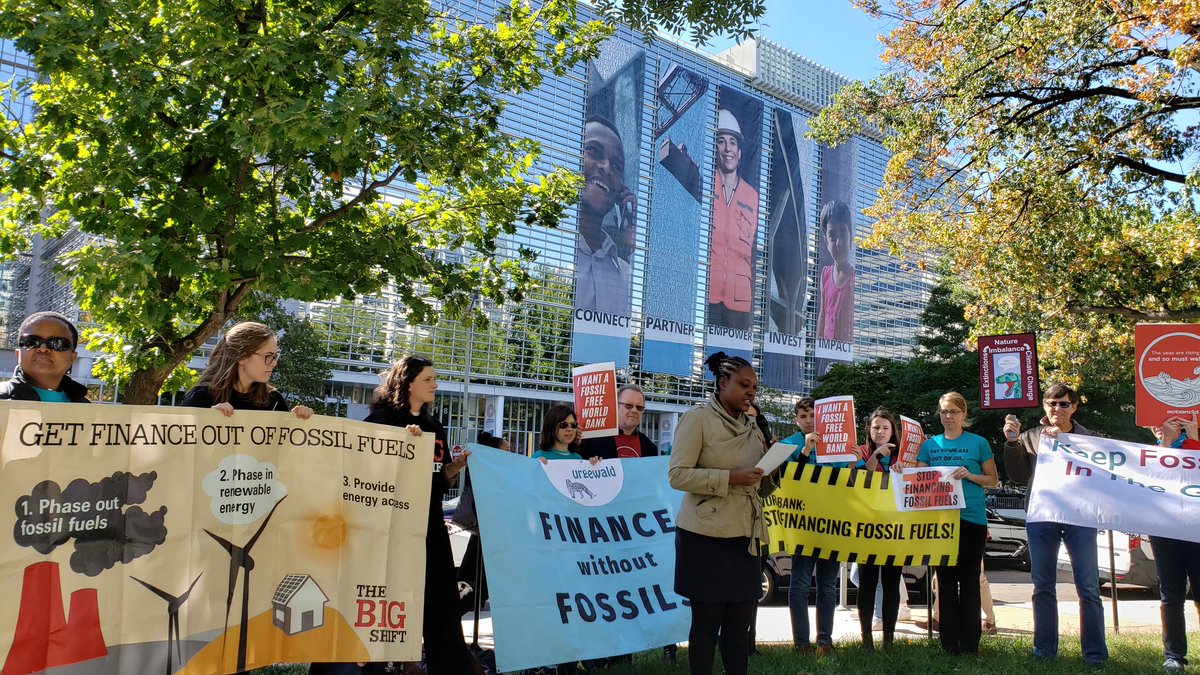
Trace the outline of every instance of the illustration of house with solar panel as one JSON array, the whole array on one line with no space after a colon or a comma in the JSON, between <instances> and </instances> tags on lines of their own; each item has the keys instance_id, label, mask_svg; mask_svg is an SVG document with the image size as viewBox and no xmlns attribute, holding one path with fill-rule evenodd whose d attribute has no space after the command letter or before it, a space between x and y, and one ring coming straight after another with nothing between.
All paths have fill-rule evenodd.
<instances>
[{"instance_id":1,"label":"illustration of house with solar panel","mask_svg":"<svg viewBox=\"0 0 1200 675\"><path fill-rule=\"evenodd\" d=\"M289 635L293 635L321 627L324 619L324 608L329 599L313 578L305 574L287 574L279 583L272 598L273 624Z\"/></svg>"}]
</instances>

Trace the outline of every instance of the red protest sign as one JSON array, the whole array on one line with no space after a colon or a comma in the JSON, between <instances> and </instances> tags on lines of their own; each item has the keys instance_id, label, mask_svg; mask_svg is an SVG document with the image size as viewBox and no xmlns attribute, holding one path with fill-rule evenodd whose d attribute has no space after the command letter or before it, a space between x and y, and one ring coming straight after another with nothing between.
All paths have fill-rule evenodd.
<instances>
[{"instance_id":1,"label":"red protest sign","mask_svg":"<svg viewBox=\"0 0 1200 675\"><path fill-rule=\"evenodd\" d=\"M1155 426L1172 417L1179 416L1189 418L1200 411L1200 324L1138 324L1135 328L1135 388L1136 422L1139 426Z\"/></svg>"},{"instance_id":2,"label":"red protest sign","mask_svg":"<svg viewBox=\"0 0 1200 675\"><path fill-rule=\"evenodd\" d=\"M1038 395L1039 389L1037 369L1036 336L1032 333L979 337L978 344L981 402L981 408L985 410L996 409L1036 407L1039 403Z\"/></svg>"},{"instance_id":3,"label":"red protest sign","mask_svg":"<svg viewBox=\"0 0 1200 675\"><path fill-rule=\"evenodd\" d=\"M590 438L616 435L618 430L617 401L617 389L615 373L615 363L608 362L582 366L572 369L572 379L576 416L585 439Z\"/></svg>"},{"instance_id":4,"label":"red protest sign","mask_svg":"<svg viewBox=\"0 0 1200 675\"><path fill-rule=\"evenodd\" d=\"M835 462L853 462L858 460L856 428L853 396L838 396L817 400L814 405L814 412L816 421L815 430L819 438L815 454L818 461L822 463Z\"/></svg>"},{"instance_id":5,"label":"red protest sign","mask_svg":"<svg viewBox=\"0 0 1200 675\"><path fill-rule=\"evenodd\" d=\"M921 424L915 420L904 416L900 416L901 429L899 434L900 444L897 454L897 461L905 463L916 463L920 447L926 438Z\"/></svg>"}]
</instances>

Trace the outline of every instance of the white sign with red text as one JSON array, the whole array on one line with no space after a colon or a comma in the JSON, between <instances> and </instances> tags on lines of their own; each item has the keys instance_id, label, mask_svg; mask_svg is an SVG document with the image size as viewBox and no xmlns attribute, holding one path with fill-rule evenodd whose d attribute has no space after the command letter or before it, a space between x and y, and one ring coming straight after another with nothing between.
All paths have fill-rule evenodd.
<instances>
[{"instance_id":1,"label":"white sign with red text","mask_svg":"<svg viewBox=\"0 0 1200 675\"><path fill-rule=\"evenodd\" d=\"M1200 452L1124 442L1089 436L1059 434L1057 439L1043 436L1038 451L1038 463L1027 513L1027 522L1054 522L1122 531L1200 542L1200 529L1195 525L1200 519Z\"/></svg>"}]
</instances>

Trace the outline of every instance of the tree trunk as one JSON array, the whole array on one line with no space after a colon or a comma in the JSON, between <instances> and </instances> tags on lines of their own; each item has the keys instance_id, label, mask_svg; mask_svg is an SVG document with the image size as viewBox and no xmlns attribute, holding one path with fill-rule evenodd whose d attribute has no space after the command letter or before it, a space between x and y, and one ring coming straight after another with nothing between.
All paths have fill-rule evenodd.
<instances>
[{"instance_id":1,"label":"tree trunk","mask_svg":"<svg viewBox=\"0 0 1200 675\"><path fill-rule=\"evenodd\" d=\"M177 364L183 361L183 357L179 359L172 359L171 363L162 366L135 371L127 385L122 392L122 403L132 405L155 405L158 401L159 390Z\"/></svg>"}]
</instances>

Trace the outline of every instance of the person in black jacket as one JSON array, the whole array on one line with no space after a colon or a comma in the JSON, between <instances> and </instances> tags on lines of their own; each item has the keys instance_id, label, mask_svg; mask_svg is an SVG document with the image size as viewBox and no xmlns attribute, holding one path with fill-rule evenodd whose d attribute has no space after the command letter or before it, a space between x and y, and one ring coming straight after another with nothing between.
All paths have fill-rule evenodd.
<instances>
[{"instance_id":1,"label":"person in black jacket","mask_svg":"<svg viewBox=\"0 0 1200 675\"><path fill-rule=\"evenodd\" d=\"M52 402L88 402L86 386L71 379L67 375L75 359L78 340L78 330L66 316L56 312L45 311L32 314L24 319L18 330L18 366L12 379L0 384L0 399Z\"/></svg>"},{"instance_id":2,"label":"person in black jacket","mask_svg":"<svg viewBox=\"0 0 1200 675\"><path fill-rule=\"evenodd\" d=\"M280 357L275 335L266 325L256 322L242 322L231 327L219 340L197 385L186 393L179 405L189 407L214 408L229 418L236 409L289 411L289 405L282 395L268 381ZM307 406L299 405L290 409L299 419L309 419L314 411Z\"/></svg>"},{"instance_id":3,"label":"person in black jacket","mask_svg":"<svg viewBox=\"0 0 1200 675\"><path fill-rule=\"evenodd\" d=\"M426 573L424 595L424 643L427 675L469 675L476 671L468 652L461 623L460 600L449 538L442 514L442 502L447 489L466 465L470 451L463 451L458 458L450 458L445 427L430 413L437 389L436 375L432 362L419 356L412 355L404 357L383 374L384 381L375 390L370 412L364 421L403 427L416 437L430 432L434 437L434 452L431 474L432 483L426 543Z\"/></svg>"},{"instance_id":4,"label":"person in black jacket","mask_svg":"<svg viewBox=\"0 0 1200 675\"><path fill-rule=\"evenodd\" d=\"M596 456L605 459L649 457L659 455L658 447L648 436L638 430L645 408L645 399L641 388L636 385L625 385L618 390L618 419L619 433L615 436L587 439L583 441L580 454L586 459Z\"/></svg>"}]
</instances>

